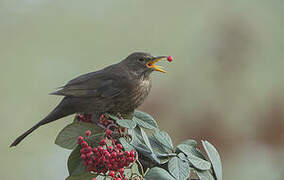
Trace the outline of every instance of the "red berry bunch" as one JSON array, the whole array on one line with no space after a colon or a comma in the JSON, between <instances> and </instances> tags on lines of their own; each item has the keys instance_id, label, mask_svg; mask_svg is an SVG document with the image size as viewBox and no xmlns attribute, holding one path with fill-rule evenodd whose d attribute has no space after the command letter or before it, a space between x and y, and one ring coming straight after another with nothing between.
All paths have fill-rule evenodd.
<instances>
[{"instance_id":1,"label":"red berry bunch","mask_svg":"<svg viewBox=\"0 0 284 180\"><path fill-rule=\"evenodd\" d=\"M100 124L106 128L111 124L114 124L115 123L114 120L111 119L106 117L103 113L100 117L99 121L99 125Z\"/></svg>"},{"instance_id":2,"label":"red berry bunch","mask_svg":"<svg viewBox=\"0 0 284 180\"><path fill-rule=\"evenodd\" d=\"M134 150L130 151L124 151L122 145L117 142L118 139L112 138L113 131L107 129L104 136L101 140L99 146L92 148L84 139L84 137L80 136L78 138L78 143L81 147L80 153L83 161L83 165L87 168L87 171L95 172L99 174L102 173L106 175L111 176L113 180L127 180L124 173L124 168L127 167L136 160L136 153ZM86 136L90 136L92 131L85 131Z\"/></svg>"},{"instance_id":3,"label":"red berry bunch","mask_svg":"<svg viewBox=\"0 0 284 180\"><path fill-rule=\"evenodd\" d=\"M126 128L120 127L116 124L115 120L114 120L110 118L109 118L103 114L99 117L99 121L98 123L106 129L109 129L111 125L111 129L116 133L119 134L120 132L124 133L126 132ZM77 114L76 117L77 120L81 122L92 123L93 123L92 120L92 116L94 115L90 114Z\"/></svg>"},{"instance_id":4,"label":"red berry bunch","mask_svg":"<svg viewBox=\"0 0 284 180\"><path fill-rule=\"evenodd\" d=\"M108 129L112 129L114 133L115 132L117 134L121 133L120 132L124 133L126 132L126 128L118 126L114 120L105 116L103 115L105 114L102 114L99 120L99 124L103 126L104 128Z\"/></svg>"},{"instance_id":5,"label":"red berry bunch","mask_svg":"<svg viewBox=\"0 0 284 180\"><path fill-rule=\"evenodd\" d=\"M92 115L90 114L77 114L76 117L77 120L81 122L86 122L91 123L92 121Z\"/></svg>"}]
</instances>

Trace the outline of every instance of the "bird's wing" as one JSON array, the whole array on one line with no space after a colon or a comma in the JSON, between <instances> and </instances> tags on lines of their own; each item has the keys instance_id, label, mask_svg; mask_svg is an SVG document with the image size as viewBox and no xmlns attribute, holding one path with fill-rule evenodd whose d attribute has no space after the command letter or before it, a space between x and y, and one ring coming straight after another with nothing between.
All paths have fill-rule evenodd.
<instances>
[{"instance_id":1,"label":"bird's wing","mask_svg":"<svg viewBox=\"0 0 284 180\"><path fill-rule=\"evenodd\" d=\"M106 72L103 70L94 72L83 75L82 75L68 82L67 84L51 94L54 95L70 96L77 97L94 97L111 98L116 96L120 94L127 89L127 85L125 85L125 80L118 75L111 72Z\"/></svg>"}]
</instances>

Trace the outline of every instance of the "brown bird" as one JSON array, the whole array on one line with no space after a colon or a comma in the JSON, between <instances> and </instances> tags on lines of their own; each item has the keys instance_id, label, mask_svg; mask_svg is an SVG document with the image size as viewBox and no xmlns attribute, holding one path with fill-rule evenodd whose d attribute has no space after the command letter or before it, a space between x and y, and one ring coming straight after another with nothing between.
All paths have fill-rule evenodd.
<instances>
[{"instance_id":1,"label":"brown bird","mask_svg":"<svg viewBox=\"0 0 284 180\"><path fill-rule=\"evenodd\" d=\"M68 82L67 84L51 94L56 95L65 96L56 108L42 120L36 124L16 139L9 147L15 146L21 142L25 137L41 126L72 114L77 113L94 113L98 112L118 113L127 115L132 114L137 107L142 104L145 99L148 95L151 88L151 81L150 74L154 71L165 72L161 66L154 65L157 62L167 58L167 56L162 56L154 57L148 53L136 52L131 54L119 63L107 67L101 70L82 75Z\"/></svg>"}]
</instances>

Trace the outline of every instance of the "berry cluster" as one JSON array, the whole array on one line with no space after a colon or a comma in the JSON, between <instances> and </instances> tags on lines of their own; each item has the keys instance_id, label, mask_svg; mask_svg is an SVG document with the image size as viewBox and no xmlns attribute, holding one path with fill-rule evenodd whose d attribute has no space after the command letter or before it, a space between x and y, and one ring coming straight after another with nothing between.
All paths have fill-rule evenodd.
<instances>
[{"instance_id":1,"label":"berry cluster","mask_svg":"<svg viewBox=\"0 0 284 180\"><path fill-rule=\"evenodd\" d=\"M109 118L103 114L99 117L99 121L98 123L106 129L110 128L111 129L116 133L117 133L117 134L121 132L124 133L126 132L126 128L120 127L119 127L113 119ZM77 114L76 119L81 122L93 123L92 121L93 115L91 114Z\"/></svg>"},{"instance_id":2,"label":"berry cluster","mask_svg":"<svg viewBox=\"0 0 284 180\"><path fill-rule=\"evenodd\" d=\"M112 138L113 131L107 129L104 136L100 142L100 146L94 147L93 148L85 141L84 137L80 136L78 138L78 143L81 147L80 154L81 152L81 157L83 161L83 165L87 168L87 171L92 172L98 173L98 174L102 173L105 175L111 176L113 180L127 180L126 176L125 178L124 168L127 167L136 160L136 153L134 150L130 151L124 151L122 145L117 142L118 139ZM91 131L86 131L85 133L88 138L91 134Z\"/></svg>"},{"instance_id":3,"label":"berry cluster","mask_svg":"<svg viewBox=\"0 0 284 180\"><path fill-rule=\"evenodd\" d=\"M99 121L99 125L100 124L106 128L110 125L115 123L114 120L111 119L106 117L103 113L100 117Z\"/></svg>"},{"instance_id":4,"label":"berry cluster","mask_svg":"<svg viewBox=\"0 0 284 180\"><path fill-rule=\"evenodd\" d=\"M90 114L77 114L76 117L77 120L81 122L86 122L91 123L92 121L92 115Z\"/></svg>"},{"instance_id":5,"label":"berry cluster","mask_svg":"<svg viewBox=\"0 0 284 180\"><path fill-rule=\"evenodd\" d=\"M126 133L126 131L127 129L123 127L118 126L114 120L109 118L103 114L101 116L100 115L99 124L103 126L103 127L107 129L111 129L113 132L117 134L122 133ZM110 138L109 136L108 138Z\"/></svg>"}]
</instances>

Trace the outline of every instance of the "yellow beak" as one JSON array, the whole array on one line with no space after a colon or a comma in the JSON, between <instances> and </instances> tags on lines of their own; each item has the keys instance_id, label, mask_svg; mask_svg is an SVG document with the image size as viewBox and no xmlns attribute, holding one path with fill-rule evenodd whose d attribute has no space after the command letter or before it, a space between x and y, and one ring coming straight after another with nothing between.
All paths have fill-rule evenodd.
<instances>
[{"instance_id":1,"label":"yellow beak","mask_svg":"<svg viewBox=\"0 0 284 180\"><path fill-rule=\"evenodd\" d=\"M166 73L165 69L164 71L163 68L164 67L155 65L155 63L162 60L167 58L167 56L158 56L160 57L156 57L151 61L149 62L145 65L149 68L153 68L156 72L157 71L161 72Z\"/></svg>"}]
</instances>

